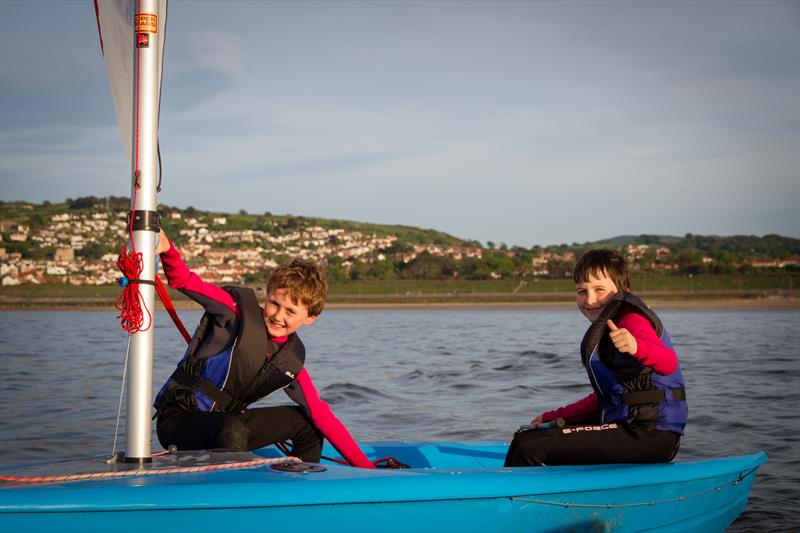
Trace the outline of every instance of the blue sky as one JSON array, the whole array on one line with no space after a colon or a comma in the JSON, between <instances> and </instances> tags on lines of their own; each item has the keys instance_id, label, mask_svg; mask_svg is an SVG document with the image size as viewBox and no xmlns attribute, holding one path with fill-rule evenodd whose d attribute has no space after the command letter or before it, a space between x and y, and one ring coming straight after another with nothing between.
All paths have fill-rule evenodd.
<instances>
[{"instance_id":1,"label":"blue sky","mask_svg":"<svg viewBox=\"0 0 800 533\"><path fill-rule=\"evenodd\" d=\"M778 234L800 238L800 1L624 2L333 2L199 1L173 0L169 10L160 133L163 166L162 203L220 211L303 215L434 228L463 238L525 246L591 241L624 234ZM129 193L128 171L100 52L92 1L0 1L0 199L36 201Z\"/></svg>"}]
</instances>

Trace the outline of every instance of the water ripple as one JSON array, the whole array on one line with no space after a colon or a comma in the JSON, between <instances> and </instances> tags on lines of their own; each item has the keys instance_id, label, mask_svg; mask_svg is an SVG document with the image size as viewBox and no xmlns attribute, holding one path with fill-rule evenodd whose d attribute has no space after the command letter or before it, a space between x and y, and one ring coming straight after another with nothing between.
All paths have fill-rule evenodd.
<instances>
[{"instance_id":1,"label":"water ripple","mask_svg":"<svg viewBox=\"0 0 800 533\"><path fill-rule=\"evenodd\" d=\"M575 311L467 309L442 311L416 310L327 311L311 326L300 331L308 352L306 367L321 394L358 440L509 440L515 428L544 411L576 401L591 391L577 351L586 323ZM798 507L800 428L796 411L800 396L800 313L776 311L702 311L665 311L661 315L677 347L689 394L690 418L677 460L766 451L770 459L759 471L746 511L729 531L791 531L800 523ZM5 465L109 454L112 446L127 340L112 312L0 312L0 463ZM156 312L153 389L157 389L172 371L186 347L164 312ZM200 317L200 312L179 312L190 330ZM265 401L277 404L291 403L283 393L275 393Z\"/></svg>"}]
</instances>

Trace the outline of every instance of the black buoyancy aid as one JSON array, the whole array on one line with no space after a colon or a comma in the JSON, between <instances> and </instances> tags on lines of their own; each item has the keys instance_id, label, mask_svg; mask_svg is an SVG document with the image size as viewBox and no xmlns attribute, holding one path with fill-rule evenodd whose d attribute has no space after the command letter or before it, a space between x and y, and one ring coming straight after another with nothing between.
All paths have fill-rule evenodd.
<instances>
[{"instance_id":1,"label":"black buoyancy aid","mask_svg":"<svg viewBox=\"0 0 800 533\"><path fill-rule=\"evenodd\" d=\"M238 331L225 344L224 349L215 353L204 353L203 347L218 345L210 336L214 333L214 315L207 313L203 316L184 356L173 373L158 393L154 405L158 412L169 406L191 411L239 412L248 405L292 383L303 367L305 356L304 346L296 334L292 334L284 345L280 346L268 338L262 310L258 303L255 293L250 289L238 287L223 287L232 296L239 310Z\"/></svg>"},{"instance_id":2,"label":"black buoyancy aid","mask_svg":"<svg viewBox=\"0 0 800 533\"><path fill-rule=\"evenodd\" d=\"M657 315L639 298L626 291L616 294L588 329L581 343L582 362L587 371L593 388L597 394L604 422L623 421L634 422L659 429L682 433L687 420L688 412L683 378L678 364L672 374L661 375L644 365L634 357L616 350L608 335L607 321L615 319L625 310L631 310L647 318L658 336L667 347L674 350L671 340Z\"/></svg>"}]
</instances>

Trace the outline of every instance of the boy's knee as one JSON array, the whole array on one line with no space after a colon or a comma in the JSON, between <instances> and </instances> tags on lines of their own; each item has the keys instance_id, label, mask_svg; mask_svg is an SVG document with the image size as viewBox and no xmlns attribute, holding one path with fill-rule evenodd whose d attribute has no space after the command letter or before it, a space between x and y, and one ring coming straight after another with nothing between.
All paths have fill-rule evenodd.
<instances>
[{"instance_id":1,"label":"boy's knee","mask_svg":"<svg viewBox=\"0 0 800 533\"><path fill-rule=\"evenodd\" d=\"M249 432L245 422L238 418L234 418L227 422L217 438L217 446L221 448L231 448L239 450L248 450Z\"/></svg>"},{"instance_id":2,"label":"boy's knee","mask_svg":"<svg viewBox=\"0 0 800 533\"><path fill-rule=\"evenodd\" d=\"M525 466L545 466L551 443L543 432L548 430L534 430L516 434L512 440L506 457L504 466L508 467Z\"/></svg>"}]
</instances>

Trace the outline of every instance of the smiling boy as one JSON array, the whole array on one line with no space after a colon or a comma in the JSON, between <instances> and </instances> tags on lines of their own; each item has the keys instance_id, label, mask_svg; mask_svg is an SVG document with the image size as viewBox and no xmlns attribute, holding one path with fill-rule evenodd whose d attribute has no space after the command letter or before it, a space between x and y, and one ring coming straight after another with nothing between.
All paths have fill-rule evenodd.
<instances>
[{"instance_id":1,"label":"smiling boy","mask_svg":"<svg viewBox=\"0 0 800 533\"><path fill-rule=\"evenodd\" d=\"M187 268L179 253L162 231L157 249L169 285L201 304L205 311L186 352L173 373L158 393L155 402L158 438L164 448L174 445L180 450L223 448L251 450L279 442L292 441L292 453L305 461L319 462L323 435L352 466L374 468L344 426L320 397L304 365L305 349L296 332L302 327L313 324L323 309L327 293L327 284L319 267L314 263L297 259L276 269L267 281L267 298L262 310L252 289L240 287L220 287L207 283ZM249 408L251 404L279 389L283 389L297 405Z\"/></svg>"},{"instance_id":2,"label":"smiling boy","mask_svg":"<svg viewBox=\"0 0 800 533\"><path fill-rule=\"evenodd\" d=\"M642 300L630 293L629 273L623 257L613 250L591 250L582 256L574 270L577 308L592 323L581 342L582 360L594 392L574 403L541 414L532 421L530 430L517 432L506 456L506 466L665 462L674 458L687 418L684 383L679 364L670 339L659 318ZM568 424L562 428L537 429L540 425L561 418Z\"/></svg>"}]
</instances>

